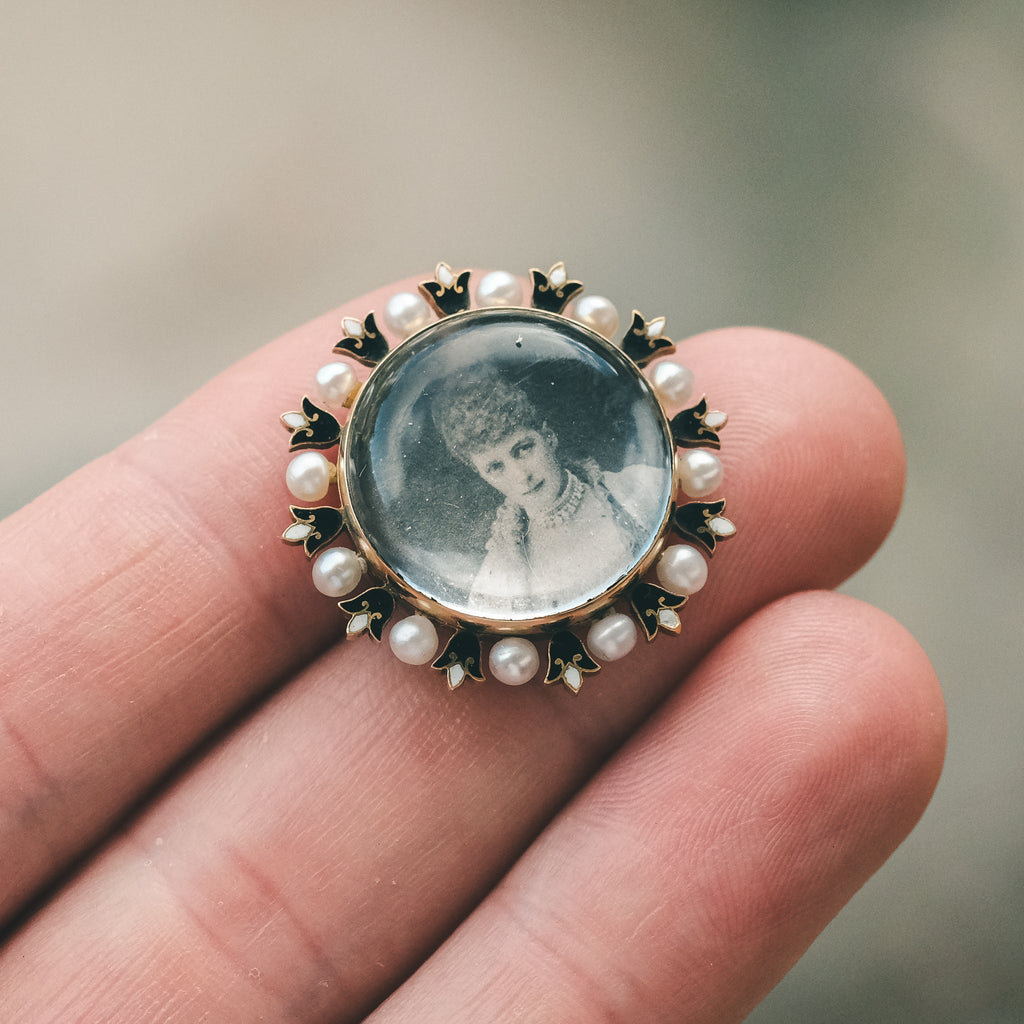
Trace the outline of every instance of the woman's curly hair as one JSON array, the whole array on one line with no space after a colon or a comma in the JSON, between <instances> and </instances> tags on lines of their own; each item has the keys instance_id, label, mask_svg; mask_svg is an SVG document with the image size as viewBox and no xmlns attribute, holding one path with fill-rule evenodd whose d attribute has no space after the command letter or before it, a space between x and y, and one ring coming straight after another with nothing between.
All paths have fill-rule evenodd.
<instances>
[{"instance_id":1,"label":"woman's curly hair","mask_svg":"<svg viewBox=\"0 0 1024 1024\"><path fill-rule=\"evenodd\" d=\"M433 400L431 412L434 423L446 446L460 460L468 462L471 456L498 444L518 429L532 429L551 435L538 411L523 389L500 376L478 373L469 378L463 378L447 384Z\"/></svg>"}]
</instances>

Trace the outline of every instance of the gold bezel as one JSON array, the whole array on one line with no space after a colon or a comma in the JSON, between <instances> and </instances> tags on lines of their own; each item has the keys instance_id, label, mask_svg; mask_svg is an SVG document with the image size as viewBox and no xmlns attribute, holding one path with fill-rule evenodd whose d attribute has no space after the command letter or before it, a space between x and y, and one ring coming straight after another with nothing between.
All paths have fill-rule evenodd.
<instances>
[{"instance_id":1,"label":"gold bezel","mask_svg":"<svg viewBox=\"0 0 1024 1024\"><path fill-rule=\"evenodd\" d=\"M418 589L380 554L361 523L349 486L349 468L356 431L346 429L339 451L337 478L348 531L358 552L366 561L369 572L374 575L402 601L439 623L458 629L470 628L484 635L533 635L555 628L570 628L584 624L618 601L631 584L647 572L660 552L670 527L678 481L669 421L649 382L635 364L609 341L587 326L562 315L523 306L505 306L465 310L445 316L416 332L389 352L374 368L349 409L349 423L360 414L362 405L380 398L370 385L374 376L385 377L393 363L407 354L405 347L420 342L441 324L457 326L460 321L477 321L524 313L533 320L563 331L568 324L572 331L585 336L591 348L609 364L630 373L644 395L669 452L671 481L668 498L660 522L652 531L653 539L636 563L598 595L569 608L555 613L507 620L475 615L453 608Z\"/></svg>"}]
</instances>

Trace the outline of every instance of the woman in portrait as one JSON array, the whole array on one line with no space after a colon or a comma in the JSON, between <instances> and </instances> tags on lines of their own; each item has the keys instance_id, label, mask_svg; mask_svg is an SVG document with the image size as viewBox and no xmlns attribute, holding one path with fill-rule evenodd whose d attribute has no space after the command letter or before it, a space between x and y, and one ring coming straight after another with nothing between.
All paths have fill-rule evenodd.
<instances>
[{"instance_id":1,"label":"woman in portrait","mask_svg":"<svg viewBox=\"0 0 1024 1024\"><path fill-rule=\"evenodd\" d=\"M451 384L438 395L432 416L448 450L504 498L493 521L483 561L470 589L470 609L484 616L545 614L579 598L594 597L612 583L642 555L654 527L660 525L664 474L645 464L626 465L618 472L604 472L593 458L565 452L523 388L498 376Z\"/></svg>"}]
</instances>

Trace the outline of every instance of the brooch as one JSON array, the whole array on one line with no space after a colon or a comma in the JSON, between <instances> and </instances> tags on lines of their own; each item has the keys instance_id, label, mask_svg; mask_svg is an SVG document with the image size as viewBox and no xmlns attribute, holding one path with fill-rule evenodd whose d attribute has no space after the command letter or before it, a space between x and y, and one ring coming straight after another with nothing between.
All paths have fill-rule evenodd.
<instances>
[{"instance_id":1,"label":"brooch","mask_svg":"<svg viewBox=\"0 0 1024 1024\"><path fill-rule=\"evenodd\" d=\"M317 402L304 396L300 409L281 416L290 438L286 485L296 501L283 540L302 547L312 562L313 584L347 614L346 633L385 639L399 660L439 670L452 690L488 674L510 686L529 682L544 669L543 680L579 692L584 676L632 652L641 634L650 642L660 632L679 633L681 607L704 585L717 544L736 533L722 499L708 500L722 484L722 466L716 455L726 417L701 400L688 406L694 378L682 365L655 360L674 351L662 317L647 320L637 311L620 339L617 312L609 299L588 295L559 262L546 272L531 270L529 283L503 271L473 277L442 262L418 291L394 294L379 315L344 319L334 353L345 358L328 363L316 373ZM351 360L371 369L361 383Z\"/></svg>"}]
</instances>

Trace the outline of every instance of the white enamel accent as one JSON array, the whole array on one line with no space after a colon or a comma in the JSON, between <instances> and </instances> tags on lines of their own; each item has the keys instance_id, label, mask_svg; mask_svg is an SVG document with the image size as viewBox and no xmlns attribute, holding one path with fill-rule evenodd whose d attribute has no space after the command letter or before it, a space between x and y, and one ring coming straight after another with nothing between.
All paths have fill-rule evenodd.
<instances>
[{"instance_id":1,"label":"white enamel accent","mask_svg":"<svg viewBox=\"0 0 1024 1024\"><path fill-rule=\"evenodd\" d=\"M455 282L455 276L450 266L443 262L440 262L435 269L435 280L445 288L450 288Z\"/></svg>"},{"instance_id":2,"label":"white enamel accent","mask_svg":"<svg viewBox=\"0 0 1024 1024\"><path fill-rule=\"evenodd\" d=\"M646 335L650 340L661 336L665 330L666 324L666 317L659 317L647 323L645 330Z\"/></svg>"},{"instance_id":3,"label":"white enamel accent","mask_svg":"<svg viewBox=\"0 0 1024 1024\"><path fill-rule=\"evenodd\" d=\"M331 465L325 456L319 451L304 451L294 457L289 463L286 473L286 485L293 496L299 500L313 502L321 500L327 493L331 480Z\"/></svg>"},{"instance_id":4,"label":"white enamel accent","mask_svg":"<svg viewBox=\"0 0 1024 1024\"><path fill-rule=\"evenodd\" d=\"M524 638L510 637L501 640L494 644L489 655L489 664L492 675L501 682L515 686L524 684L535 676L540 666L540 659L535 645Z\"/></svg>"},{"instance_id":5,"label":"white enamel accent","mask_svg":"<svg viewBox=\"0 0 1024 1024\"><path fill-rule=\"evenodd\" d=\"M523 286L521 281L509 272L503 271L494 271L485 275L478 283L476 287L476 300L478 305L482 307L507 306L520 306L523 301Z\"/></svg>"},{"instance_id":6,"label":"white enamel accent","mask_svg":"<svg viewBox=\"0 0 1024 1024\"><path fill-rule=\"evenodd\" d=\"M557 262L550 270L547 275L550 284L557 289L562 287L567 282L567 273L564 262Z\"/></svg>"},{"instance_id":7,"label":"white enamel accent","mask_svg":"<svg viewBox=\"0 0 1024 1024\"><path fill-rule=\"evenodd\" d=\"M383 319L385 327L403 341L429 324L433 319L430 308L422 296L409 292L399 292L389 298L383 310Z\"/></svg>"},{"instance_id":8,"label":"white enamel accent","mask_svg":"<svg viewBox=\"0 0 1024 1024\"><path fill-rule=\"evenodd\" d=\"M346 632L351 635L359 633L365 630L369 624L369 613L361 612L353 616L350 620L347 626Z\"/></svg>"},{"instance_id":9,"label":"white enamel accent","mask_svg":"<svg viewBox=\"0 0 1024 1024\"><path fill-rule=\"evenodd\" d=\"M315 379L318 394L322 404L328 409L336 411L343 408L357 386L358 380L352 367L342 362L331 362L323 366L316 372Z\"/></svg>"},{"instance_id":10,"label":"white enamel accent","mask_svg":"<svg viewBox=\"0 0 1024 1024\"><path fill-rule=\"evenodd\" d=\"M715 516L709 520L708 525L711 531L718 536L725 537L733 535L736 531L736 527L731 521L724 517L720 516Z\"/></svg>"},{"instance_id":11,"label":"white enamel accent","mask_svg":"<svg viewBox=\"0 0 1024 1024\"><path fill-rule=\"evenodd\" d=\"M308 422L305 416L302 412L294 411L284 413L280 418L289 431L293 432L306 426Z\"/></svg>"},{"instance_id":12,"label":"white enamel accent","mask_svg":"<svg viewBox=\"0 0 1024 1024\"><path fill-rule=\"evenodd\" d=\"M312 569L313 583L317 590L329 597L341 597L351 592L357 585L365 570L365 565L356 553L350 549L342 547L331 547L321 552L314 561Z\"/></svg>"},{"instance_id":13,"label":"white enamel accent","mask_svg":"<svg viewBox=\"0 0 1024 1024\"><path fill-rule=\"evenodd\" d=\"M299 543L305 540L313 531L313 524L302 522L297 522L286 528L282 535L283 539L290 543Z\"/></svg>"},{"instance_id":14,"label":"white enamel accent","mask_svg":"<svg viewBox=\"0 0 1024 1024\"><path fill-rule=\"evenodd\" d=\"M618 660L630 653L637 643L638 635L636 624L632 618L622 613L613 613L592 624L587 634L586 645L591 654L600 662L606 662Z\"/></svg>"},{"instance_id":15,"label":"white enamel accent","mask_svg":"<svg viewBox=\"0 0 1024 1024\"><path fill-rule=\"evenodd\" d=\"M694 382L694 373L688 368L667 360L660 360L647 369L648 378L657 396L664 406L675 408L684 406L692 393Z\"/></svg>"},{"instance_id":16,"label":"white enamel accent","mask_svg":"<svg viewBox=\"0 0 1024 1024\"><path fill-rule=\"evenodd\" d=\"M563 676L563 681L574 693L578 692L582 684L582 676L580 670L573 665L566 667Z\"/></svg>"},{"instance_id":17,"label":"white enamel accent","mask_svg":"<svg viewBox=\"0 0 1024 1024\"><path fill-rule=\"evenodd\" d=\"M364 327L362 321L351 317L345 317L342 322L342 327L345 334L350 337L357 338L363 338L365 333Z\"/></svg>"},{"instance_id":18,"label":"white enamel accent","mask_svg":"<svg viewBox=\"0 0 1024 1024\"><path fill-rule=\"evenodd\" d=\"M389 643L393 653L403 663L411 665L422 665L434 659L438 645L438 638L436 630L432 622L422 615L414 614L394 624L389 635Z\"/></svg>"},{"instance_id":19,"label":"white enamel accent","mask_svg":"<svg viewBox=\"0 0 1024 1024\"><path fill-rule=\"evenodd\" d=\"M675 610L667 608L663 608L658 611L657 618L659 625L669 630L674 632L679 630L681 625L679 617Z\"/></svg>"},{"instance_id":20,"label":"white enamel accent","mask_svg":"<svg viewBox=\"0 0 1024 1024\"><path fill-rule=\"evenodd\" d=\"M449 688L453 690L459 686L465 679L466 673L462 665L457 662L447 668L447 678Z\"/></svg>"},{"instance_id":21,"label":"white enamel accent","mask_svg":"<svg viewBox=\"0 0 1024 1024\"><path fill-rule=\"evenodd\" d=\"M615 336L619 327L619 314L613 303L605 297L596 295L584 295L573 300L567 308L566 315L572 319L583 324L610 341Z\"/></svg>"},{"instance_id":22,"label":"white enamel accent","mask_svg":"<svg viewBox=\"0 0 1024 1024\"><path fill-rule=\"evenodd\" d=\"M656 569L658 580L665 589L680 596L689 596L697 592L705 585L708 575L707 563L699 551L691 545L679 544L668 547L659 558Z\"/></svg>"},{"instance_id":23,"label":"white enamel accent","mask_svg":"<svg viewBox=\"0 0 1024 1024\"><path fill-rule=\"evenodd\" d=\"M690 498L702 498L712 493L722 484L724 473L720 460L710 451L699 449L678 453L677 462L681 490Z\"/></svg>"},{"instance_id":24,"label":"white enamel accent","mask_svg":"<svg viewBox=\"0 0 1024 1024\"><path fill-rule=\"evenodd\" d=\"M718 410L710 410L704 417L704 422L707 427L715 431L722 429L728 421L728 417L726 413Z\"/></svg>"}]
</instances>

